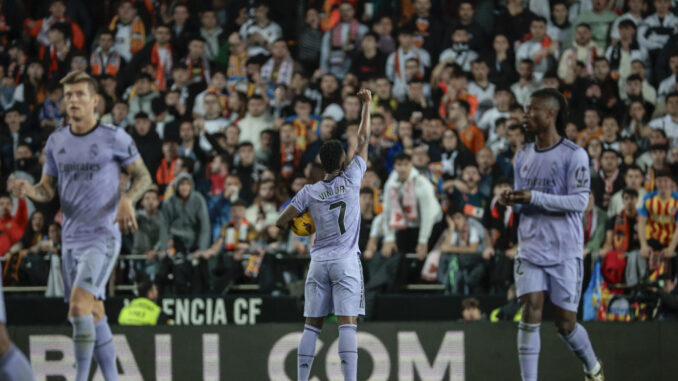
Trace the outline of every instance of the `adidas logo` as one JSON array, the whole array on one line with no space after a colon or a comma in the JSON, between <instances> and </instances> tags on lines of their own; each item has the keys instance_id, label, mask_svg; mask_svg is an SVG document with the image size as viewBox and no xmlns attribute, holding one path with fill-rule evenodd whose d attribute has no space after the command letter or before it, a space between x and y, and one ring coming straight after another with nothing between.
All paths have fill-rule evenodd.
<instances>
[{"instance_id":1,"label":"adidas logo","mask_svg":"<svg viewBox=\"0 0 678 381\"><path fill-rule=\"evenodd\" d=\"M344 365L346 365L348 363L344 360L342 360L341 364Z\"/></svg>"},{"instance_id":2,"label":"adidas logo","mask_svg":"<svg viewBox=\"0 0 678 381\"><path fill-rule=\"evenodd\" d=\"M62 149L58 151L58 154L64 154L66 153L65 148L60 148Z\"/></svg>"},{"instance_id":3,"label":"adidas logo","mask_svg":"<svg viewBox=\"0 0 678 381\"><path fill-rule=\"evenodd\" d=\"M301 364L300 367L301 368L309 368L308 364L304 363L305 364Z\"/></svg>"},{"instance_id":4,"label":"adidas logo","mask_svg":"<svg viewBox=\"0 0 678 381\"><path fill-rule=\"evenodd\" d=\"M87 284L92 284L93 282L93 281L92 277L88 277L84 279L84 282Z\"/></svg>"}]
</instances>

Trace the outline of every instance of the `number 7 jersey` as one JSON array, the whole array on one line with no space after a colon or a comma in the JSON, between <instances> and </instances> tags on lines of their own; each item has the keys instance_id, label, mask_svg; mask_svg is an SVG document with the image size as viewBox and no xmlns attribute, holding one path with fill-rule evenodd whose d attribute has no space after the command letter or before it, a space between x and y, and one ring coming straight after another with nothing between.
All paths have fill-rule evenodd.
<instances>
[{"instance_id":1,"label":"number 7 jersey","mask_svg":"<svg viewBox=\"0 0 678 381\"><path fill-rule=\"evenodd\" d=\"M361 218L360 207L360 190L362 179L366 170L365 162L362 157L356 155L344 171L338 176L329 181L319 181L314 184L304 186L290 203L300 212L309 211L314 222L316 233L315 241L310 252L312 260L319 261L335 260L360 253L358 245Z\"/></svg>"}]
</instances>

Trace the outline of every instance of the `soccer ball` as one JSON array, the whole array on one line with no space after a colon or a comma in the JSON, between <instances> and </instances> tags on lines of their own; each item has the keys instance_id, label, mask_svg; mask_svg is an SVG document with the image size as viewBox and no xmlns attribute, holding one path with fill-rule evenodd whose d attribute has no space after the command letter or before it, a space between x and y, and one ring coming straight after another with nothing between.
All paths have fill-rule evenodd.
<instances>
[{"instance_id":1,"label":"soccer ball","mask_svg":"<svg viewBox=\"0 0 678 381\"><path fill-rule=\"evenodd\" d=\"M308 236L312 235L315 231L315 226L312 217L308 211L297 217L293 218L290 224L290 228L296 235L301 236Z\"/></svg>"}]
</instances>

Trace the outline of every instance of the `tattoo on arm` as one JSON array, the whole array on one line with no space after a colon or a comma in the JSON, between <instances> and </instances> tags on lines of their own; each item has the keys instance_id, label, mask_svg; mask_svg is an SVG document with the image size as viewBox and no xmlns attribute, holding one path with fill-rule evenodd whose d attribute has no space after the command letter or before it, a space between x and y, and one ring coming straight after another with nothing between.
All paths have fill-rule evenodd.
<instances>
[{"instance_id":1,"label":"tattoo on arm","mask_svg":"<svg viewBox=\"0 0 678 381\"><path fill-rule=\"evenodd\" d=\"M141 159L137 159L135 162L127 166L126 169L131 178L131 184L129 188L124 194L134 203L138 202L144 194L150 187L152 183L150 173Z\"/></svg>"},{"instance_id":2,"label":"tattoo on arm","mask_svg":"<svg viewBox=\"0 0 678 381\"><path fill-rule=\"evenodd\" d=\"M49 176L43 175L40 182L33 187L26 195L34 201L41 203L45 203L51 201L53 198L55 193L54 190L56 186L56 178Z\"/></svg>"}]
</instances>

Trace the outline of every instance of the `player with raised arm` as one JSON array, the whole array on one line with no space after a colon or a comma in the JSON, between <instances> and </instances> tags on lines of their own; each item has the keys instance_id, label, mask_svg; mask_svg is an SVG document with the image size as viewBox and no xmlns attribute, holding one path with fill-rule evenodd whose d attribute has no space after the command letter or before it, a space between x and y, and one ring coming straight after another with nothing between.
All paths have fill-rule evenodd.
<instances>
[{"instance_id":1,"label":"player with raised arm","mask_svg":"<svg viewBox=\"0 0 678 381\"><path fill-rule=\"evenodd\" d=\"M519 238L518 252L514 267L516 290L523 307L523 313L518 332L518 350L522 381L536 381L538 373L538 360L540 349L540 328L544 301L546 292L555 307L555 324L560 335L572 352L582 361L586 380L600 381L604 379L601 365L594 352L586 330L575 320L581 294L584 244L582 214L588 203L590 187L589 159L585 150L559 135L559 131L564 131L567 115L566 104L561 94L554 89L543 89L533 93L525 117L526 129L535 134L536 142L524 146L516 155L514 162L515 190L502 193L500 201L506 205L521 204L516 207L521 214L518 234Z\"/></svg>"},{"instance_id":2,"label":"player with raised arm","mask_svg":"<svg viewBox=\"0 0 678 381\"><path fill-rule=\"evenodd\" d=\"M121 232L127 233L138 229L133 207L151 184L151 178L132 139L124 130L100 123L95 117L94 111L99 101L96 81L83 71L74 71L65 76L60 82L64 87L64 94L70 125L57 130L49 136L44 150L45 163L41 180L35 187L24 181L20 182L20 190L36 202L49 202L58 190L63 218L62 243L62 272L66 300L69 304L68 318L72 325L76 365L76 381L88 381L92 356L99 364L106 381L118 380L115 351L112 334L104 311L105 286L115 264L121 245ZM120 182L121 167L132 177L129 189L121 195Z\"/></svg>"},{"instance_id":3,"label":"player with raised arm","mask_svg":"<svg viewBox=\"0 0 678 381\"><path fill-rule=\"evenodd\" d=\"M366 169L370 131L370 110L372 98L369 90L361 89L357 96L363 101L362 116L357 142L353 141L347 151L356 153L347 165L348 159L341 142L333 139L322 144L319 156L325 175L323 180L303 187L281 214L277 222L279 228L287 228L293 219L308 210L312 216L316 231L315 241L310 252L311 260L305 285L304 330L298 348L298 380L308 380L315 353L316 340L322 328L323 319L332 312L338 317L339 353L344 380L356 380L358 355L357 349L357 320L359 315L364 315L365 306L363 276L358 242L361 219L359 197L360 188Z\"/></svg>"}]
</instances>

